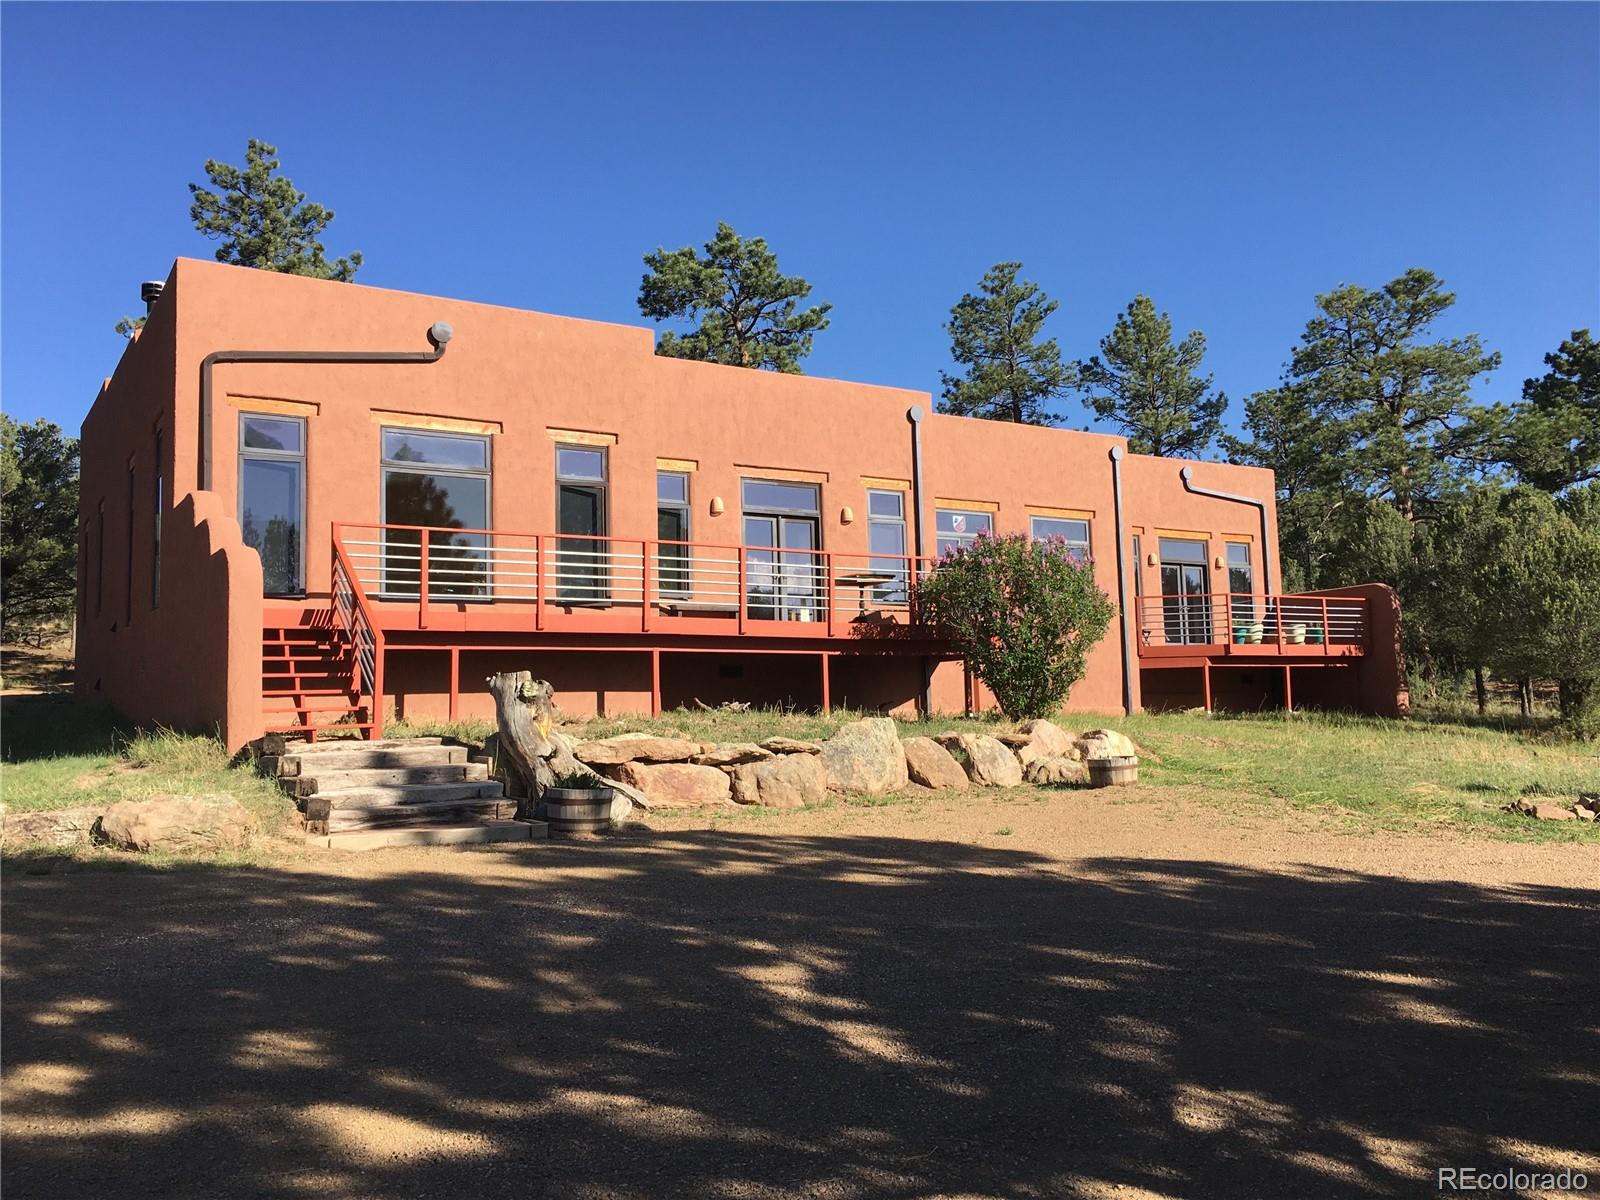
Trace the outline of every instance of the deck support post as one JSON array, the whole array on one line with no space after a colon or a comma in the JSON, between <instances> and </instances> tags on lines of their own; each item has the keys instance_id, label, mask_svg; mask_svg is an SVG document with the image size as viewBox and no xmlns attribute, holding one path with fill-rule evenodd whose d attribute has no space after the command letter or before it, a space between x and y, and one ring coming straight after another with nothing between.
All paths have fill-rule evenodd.
<instances>
[{"instance_id":1,"label":"deck support post","mask_svg":"<svg viewBox=\"0 0 1600 1200\"><path fill-rule=\"evenodd\" d=\"M1213 704L1210 660L1202 660L1203 700L1204 709L1209 713L1213 710Z\"/></svg>"},{"instance_id":2,"label":"deck support post","mask_svg":"<svg viewBox=\"0 0 1600 1200\"><path fill-rule=\"evenodd\" d=\"M1286 662L1283 667L1284 685L1284 711L1293 712L1292 675L1292 667Z\"/></svg>"},{"instance_id":3,"label":"deck support post","mask_svg":"<svg viewBox=\"0 0 1600 1200\"><path fill-rule=\"evenodd\" d=\"M661 658L661 653L659 649L652 649L650 653L651 669L651 718L659 717L662 708L661 697L661 678L660 674Z\"/></svg>"},{"instance_id":4,"label":"deck support post","mask_svg":"<svg viewBox=\"0 0 1600 1200\"><path fill-rule=\"evenodd\" d=\"M831 695L829 661L830 656L826 653L819 655L821 671L821 710L823 714L828 714L831 710Z\"/></svg>"}]
</instances>

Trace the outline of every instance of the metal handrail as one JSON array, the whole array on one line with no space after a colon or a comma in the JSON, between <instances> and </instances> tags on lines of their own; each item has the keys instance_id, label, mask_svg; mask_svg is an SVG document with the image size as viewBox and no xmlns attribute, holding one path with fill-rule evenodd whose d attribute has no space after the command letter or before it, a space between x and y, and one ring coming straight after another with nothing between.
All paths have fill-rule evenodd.
<instances>
[{"instance_id":1,"label":"metal handrail","mask_svg":"<svg viewBox=\"0 0 1600 1200\"><path fill-rule=\"evenodd\" d=\"M358 699L360 691L365 691L372 699L370 737L376 739L382 737L383 717L384 635L347 553L337 534L332 540L332 607L336 621L350 639L357 669Z\"/></svg>"},{"instance_id":2,"label":"metal handrail","mask_svg":"<svg viewBox=\"0 0 1600 1200\"><path fill-rule=\"evenodd\" d=\"M1326 654L1333 647L1365 647L1368 630L1366 597L1227 592L1186 595L1143 596L1138 602L1138 622L1142 646L1234 645L1239 646L1321 646Z\"/></svg>"}]
</instances>

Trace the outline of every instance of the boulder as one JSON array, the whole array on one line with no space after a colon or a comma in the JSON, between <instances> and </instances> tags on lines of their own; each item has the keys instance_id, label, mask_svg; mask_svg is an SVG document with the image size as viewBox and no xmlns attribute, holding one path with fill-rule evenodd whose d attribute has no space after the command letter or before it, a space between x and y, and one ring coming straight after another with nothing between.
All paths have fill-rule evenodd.
<instances>
[{"instance_id":1,"label":"boulder","mask_svg":"<svg viewBox=\"0 0 1600 1200\"><path fill-rule=\"evenodd\" d=\"M1580 805L1573 810L1576 817L1582 820L1593 822L1600 818L1600 815L1595 810Z\"/></svg>"},{"instance_id":2,"label":"boulder","mask_svg":"<svg viewBox=\"0 0 1600 1200\"><path fill-rule=\"evenodd\" d=\"M696 764L715 767L726 767L763 761L774 757L774 752L754 743L715 743L693 759Z\"/></svg>"},{"instance_id":3,"label":"boulder","mask_svg":"<svg viewBox=\"0 0 1600 1200\"><path fill-rule=\"evenodd\" d=\"M1018 726L1018 733L1027 736L1027 742L1017 750L1019 760L1025 768L1032 762L1047 758L1059 757L1082 758L1081 753L1074 744L1072 737L1050 721L1036 718Z\"/></svg>"},{"instance_id":4,"label":"boulder","mask_svg":"<svg viewBox=\"0 0 1600 1200\"><path fill-rule=\"evenodd\" d=\"M902 741L909 778L913 782L928 788L966 790L969 786L969 781L963 768L943 746L928 737L914 737Z\"/></svg>"},{"instance_id":5,"label":"boulder","mask_svg":"<svg viewBox=\"0 0 1600 1200\"><path fill-rule=\"evenodd\" d=\"M620 807L623 802L627 802L627 809L619 813L614 812L612 820L621 820L630 813L633 805L649 812L651 805L647 797L635 787L611 776L606 776L606 784L617 794L613 804Z\"/></svg>"},{"instance_id":6,"label":"boulder","mask_svg":"<svg viewBox=\"0 0 1600 1200\"><path fill-rule=\"evenodd\" d=\"M1023 777L1026 782L1038 786L1054 786L1085 783L1088 777L1088 766L1077 757L1075 752L1071 755L1059 755L1033 759L1023 768Z\"/></svg>"},{"instance_id":7,"label":"boulder","mask_svg":"<svg viewBox=\"0 0 1600 1200\"><path fill-rule=\"evenodd\" d=\"M732 797L736 803L785 808L794 808L820 803L826 798L828 776L820 758L809 754L792 754L779 756L763 761L738 765L730 769Z\"/></svg>"},{"instance_id":8,"label":"boulder","mask_svg":"<svg viewBox=\"0 0 1600 1200\"><path fill-rule=\"evenodd\" d=\"M648 800L648 807L683 807L726 804L731 802L731 789L728 774L717 768L679 762L655 764L628 762L605 766L604 775L637 790Z\"/></svg>"},{"instance_id":9,"label":"boulder","mask_svg":"<svg viewBox=\"0 0 1600 1200\"><path fill-rule=\"evenodd\" d=\"M820 754L823 748L819 743L780 736L775 736L760 743L761 747L775 754Z\"/></svg>"},{"instance_id":10,"label":"boulder","mask_svg":"<svg viewBox=\"0 0 1600 1200\"><path fill-rule=\"evenodd\" d=\"M1018 731L1016 732L1002 732L992 735L1004 745L1014 750L1018 750L1030 744L1033 739L1029 734Z\"/></svg>"},{"instance_id":11,"label":"boulder","mask_svg":"<svg viewBox=\"0 0 1600 1200\"><path fill-rule=\"evenodd\" d=\"M693 759L703 751L701 743L679 738L658 736L644 733L630 733L604 739L578 742L573 748L573 753L578 760L589 766L616 765L629 762L675 763Z\"/></svg>"},{"instance_id":12,"label":"boulder","mask_svg":"<svg viewBox=\"0 0 1600 1200\"><path fill-rule=\"evenodd\" d=\"M1116 731L1107 729L1099 729L1084 732L1075 741L1075 746L1085 760L1105 758L1138 756L1139 748L1126 736Z\"/></svg>"},{"instance_id":13,"label":"boulder","mask_svg":"<svg viewBox=\"0 0 1600 1200\"><path fill-rule=\"evenodd\" d=\"M868 718L846 724L822 745L821 758L829 788L838 791L871 794L891 793L905 787L908 781L906 759L894 720L887 718Z\"/></svg>"},{"instance_id":14,"label":"boulder","mask_svg":"<svg viewBox=\"0 0 1600 1200\"><path fill-rule=\"evenodd\" d=\"M118 801L103 814L100 827L103 838L115 847L143 852L154 851L177 853L206 852L240 848L247 843L255 827L250 814L233 798L226 796L187 796L159 795L143 801Z\"/></svg>"},{"instance_id":15,"label":"boulder","mask_svg":"<svg viewBox=\"0 0 1600 1200\"><path fill-rule=\"evenodd\" d=\"M1535 803L1532 807L1532 814L1535 818L1543 820L1569 820L1576 819L1573 812L1554 804Z\"/></svg>"},{"instance_id":16,"label":"boulder","mask_svg":"<svg viewBox=\"0 0 1600 1200\"><path fill-rule=\"evenodd\" d=\"M955 744L962 752L965 758L963 766L970 781L980 786L1012 787L1020 785L1023 779L1021 766L1016 755L995 737L964 733L956 735Z\"/></svg>"},{"instance_id":17,"label":"boulder","mask_svg":"<svg viewBox=\"0 0 1600 1200\"><path fill-rule=\"evenodd\" d=\"M87 842L101 810L97 808L64 808L38 812L8 812L0 816L0 839L8 844L31 843L59 846L79 845Z\"/></svg>"}]
</instances>

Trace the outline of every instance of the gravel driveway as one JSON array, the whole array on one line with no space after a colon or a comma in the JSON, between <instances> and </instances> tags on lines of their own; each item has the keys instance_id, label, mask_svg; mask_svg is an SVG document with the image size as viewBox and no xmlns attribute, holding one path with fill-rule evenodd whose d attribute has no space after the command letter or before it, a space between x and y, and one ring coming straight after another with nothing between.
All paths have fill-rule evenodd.
<instances>
[{"instance_id":1,"label":"gravel driveway","mask_svg":"<svg viewBox=\"0 0 1600 1200\"><path fill-rule=\"evenodd\" d=\"M1130 803L1080 795L1013 803L987 798L716 821L683 817L602 842L313 858L275 868L4 874L4 1193L7 1200L53 1197L921 1197L925 1196L1308 1197L1429 1194L1436 1167L1583 1169L1600 1189L1600 864L1592 847L1339 835L1269 812L1247 824L1161 794Z\"/></svg>"}]
</instances>

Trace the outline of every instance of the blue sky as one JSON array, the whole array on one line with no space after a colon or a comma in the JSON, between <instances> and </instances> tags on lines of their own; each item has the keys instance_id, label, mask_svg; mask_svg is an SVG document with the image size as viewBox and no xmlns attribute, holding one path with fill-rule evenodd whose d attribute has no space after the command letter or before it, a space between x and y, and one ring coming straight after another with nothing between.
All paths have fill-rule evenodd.
<instances>
[{"instance_id":1,"label":"blue sky","mask_svg":"<svg viewBox=\"0 0 1600 1200\"><path fill-rule=\"evenodd\" d=\"M329 252L364 251L360 282L633 324L644 251L706 241L719 218L770 241L785 270L807 276L835 313L806 368L813 373L936 391L948 358L947 311L993 262L1014 257L1062 304L1050 327L1069 358L1086 357L1137 291L1210 339L1208 366L1234 401L1274 382L1319 293L1348 280L1376 286L1415 264L1434 269L1460 297L1442 332L1478 331L1506 360L1479 394L1508 400L1571 328L1600 325L1600 5L929 6L128 5L7 3L0 12L1 387L6 411L76 427L123 346L110 327L177 255L209 257L215 248L188 225L186 188L208 156L239 163L247 136L275 143L295 184L336 211ZM1073 400L1067 424L1089 424Z\"/></svg>"}]
</instances>

